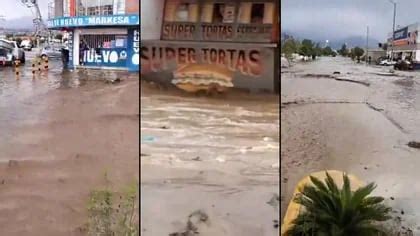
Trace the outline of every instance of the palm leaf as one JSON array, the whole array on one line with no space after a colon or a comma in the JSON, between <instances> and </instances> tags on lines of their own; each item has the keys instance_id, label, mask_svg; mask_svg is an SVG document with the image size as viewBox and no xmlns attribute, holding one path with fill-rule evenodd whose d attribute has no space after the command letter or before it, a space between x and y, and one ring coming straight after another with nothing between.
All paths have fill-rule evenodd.
<instances>
[{"instance_id":1,"label":"palm leaf","mask_svg":"<svg viewBox=\"0 0 420 236\"><path fill-rule=\"evenodd\" d=\"M377 186L373 182L354 191L351 190L350 181L349 177L345 173L343 176L343 185L341 190L327 171L324 182L312 176L309 177L314 186L304 186L299 194L295 197L294 201L304 207L304 211L292 222L293 226L286 232L286 235L297 236L309 235L324 236L351 236L349 235L373 236L382 235L380 228L377 227L376 223L388 220L391 209L383 204L384 198L375 196L369 196Z\"/></svg>"}]
</instances>

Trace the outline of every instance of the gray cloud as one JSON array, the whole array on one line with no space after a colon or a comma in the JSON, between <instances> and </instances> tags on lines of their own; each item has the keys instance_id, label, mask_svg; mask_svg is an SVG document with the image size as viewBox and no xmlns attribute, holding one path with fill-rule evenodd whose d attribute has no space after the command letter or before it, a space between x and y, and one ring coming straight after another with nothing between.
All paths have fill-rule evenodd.
<instances>
[{"instance_id":1,"label":"gray cloud","mask_svg":"<svg viewBox=\"0 0 420 236\"><path fill-rule=\"evenodd\" d=\"M352 36L364 36L366 33L366 27L369 25L370 35L375 38L382 41L386 39L388 33L392 31L393 5L387 0L286 0L281 0L281 22L282 30L301 33L312 36L317 39L334 39ZM417 12L420 7L420 1L416 0L395 0L397 3L397 11L396 24L403 26L420 21L420 17Z\"/></svg>"},{"instance_id":2,"label":"gray cloud","mask_svg":"<svg viewBox=\"0 0 420 236\"><path fill-rule=\"evenodd\" d=\"M6 19L10 19L23 17L28 16L33 16L33 15L30 9L25 6L21 3L21 0L1 0L0 15L4 15ZM38 2L40 6L41 13L44 19L47 19L48 9L48 2L50 2L50 0L38 0Z\"/></svg>"}]
</instances>

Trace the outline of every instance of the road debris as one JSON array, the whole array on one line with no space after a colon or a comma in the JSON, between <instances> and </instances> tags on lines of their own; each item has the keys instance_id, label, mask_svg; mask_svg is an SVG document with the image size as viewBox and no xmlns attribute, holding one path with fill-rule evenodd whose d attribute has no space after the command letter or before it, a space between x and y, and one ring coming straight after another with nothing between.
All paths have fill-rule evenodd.
<instances>
[{"instance_id":1,"label":"road debris","mask_svg":"<svg viewBox=\"0 0 420 236\"><path fill-rule=\"evenodd\" d=\"M407 145L412 148L420 149L420 142L412 141L410 141Z\"/></svg>"}]
</instances>

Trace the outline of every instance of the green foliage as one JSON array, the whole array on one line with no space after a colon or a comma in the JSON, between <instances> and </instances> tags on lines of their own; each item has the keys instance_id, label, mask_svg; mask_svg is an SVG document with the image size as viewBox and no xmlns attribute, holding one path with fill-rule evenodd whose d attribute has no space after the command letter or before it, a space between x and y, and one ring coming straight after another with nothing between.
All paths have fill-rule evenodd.
<instances>
[{"instance_id":1,"label":"green foliage","mask_svg":"<svg viewBox=\"0 0 420 236\"><path fill-rule=\"evenodd\" d=\"M313 54L311 55L314 55L318 57L322 55L322 49L320 45L320 43L317 43L315 46L314 51L313 49Z\"/></svg>"},{"instance_id":2,"label":"green foliage","mask_svg":"<svg viewBox=\"0 0 420 236\"><path fill-rule=\"evenodd\" d=\"M325 183L314 177L310 177L313 186L306 185L300 194L293 200L297 203L302 205L306 209L293 221L293 227L285 234L291 236L301 236L305 235L324 236L351 236L355 235L362 236L372 236L383 235L383 231L378 227L378 222L386 221L390 219L391 208L387 207L382 203L384 198L375 196L368 197L376 187L375 183L371 183L354 191L350 190L350 181L347 175L343 175L343 187L340 189L330 175L326 173L327 177Z\"/></svg>"},{"instance_id":3,"label":"green foliage","mask_svg":"<svg viewBox=\"0 0 420 236\"><path fill-rule=\"evenodd\" d=\"M348 50L346 44L343 44L340 50L338 51L340 55L345 56L349 55L348 54Z\"/></svg>"},{"instance_id":4,"label":"green foliage","mask_svg":"<svg viewBox=\"0 0 420 236\"><path fill-rule=\"evenodd\" d=\"M89 227L88 229L89 235L95 235L112 236L112 228L111 230L112 222L112 215L113 207L112 209L113 200L112 195L114 194L107 189L102 190L96 190L92 191L89 199L88 206L88 213L89 221L88 223Z\"/></svg>"},{"instance_id":5,"label":"green foliage","mask_svg":"<svg viewBox=\"0 0 420 236\"><path fill-rule=\"evenodd\" d=\"M134 183L128 186L120 197L120 203L116 212L117 223L116 230L116 235L129 236L133 236L138 235L139 229L137 224L136 226L137 206L138 199L137 197L138 183Z\"/></svg>"},{"instance_id":6,"label":"green foliage","mask_svg":"<svg viewBox=\"0 0 420 236\"><path fill-rule=\"evenodd\" d=\"M312 41L308 39L304 39L301 44L301 46L299 52L301 55L306 56L310 56L314 55L314 45Z\"/></svg>"},{"instance_id":7,"label":"green foliage","mask_svg":"<svg viewBox=\"0 0 420 236\"><path fill-rule=\"evenodd\" d=\"M288 59L289 58L290 58L293 53L297 53L299 49L300 46L299 41L296 40L292 38L290 39L285 40L281 48L281 53L284 53Z\"/></svg>"},{"instance_id":8,"label":"green foliage","mask_svg":"<svg viewBox=\"0 0 420 236\"><path fill-rule=\"evenodd\" d=\"M328 46L322 49L322 55L327 56L336 56L336 52L332 50L332 48Z\"/></svg>"},{"instance_id":9,"label":"green foliage","mask_svg":"<svg viewBox=\"0 0 420 236\"><path fill-rule=\"evenodd\" d=\"M354 50L354 54L358 61L360 61L360 57L364 54L364 50L363 49L359 47L355 47Z\"/></svg>"},{"instance_id":10,"label":"green foliage","mask_svg":"<svg viewBox=\"0 0 420 236\"><path fill-rule=\"evenodd\" d=\"M88 235L113 236L139 236L138 213L138 184L136 181L130 185L118 196L107 188L106 189L96 190L92 191L89 198L87 210L88 210ZM106 171L105 178L107 179L108 175Z\"/></svg>"}]
</instances>

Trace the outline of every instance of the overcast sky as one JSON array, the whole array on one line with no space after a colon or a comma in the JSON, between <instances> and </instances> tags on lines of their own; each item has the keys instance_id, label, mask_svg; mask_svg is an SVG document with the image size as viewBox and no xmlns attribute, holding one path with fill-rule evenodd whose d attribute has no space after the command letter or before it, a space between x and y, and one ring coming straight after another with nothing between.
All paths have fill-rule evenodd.
<instances>
[{"instance_id":1,"label":"overcast sky","mask_svg":"<svg viewBox=\"0 0 420 236\"><path fill-rule=\"evenodd\" d=\"M21 2L21 0L0 0L1 5L0 10L0 15L4 15L6 19L10 19L17 18L24 16L32 16L32 13L30 9L24 6ZM44 19L47 19L48 9L48 2L51 0L38 0L40 7L41 12Z\"/></svg>"},{"instance_id":2,"label":"overcast sky","mask_svg":"<svg viewBox=\"0 0 420 236\"><path fill-rule=\"evenodd\" d=\"M392 30L393 10L393 5L387 0L281 0L281 22L282 30L300 33L305 33L305 35L312 35L316 38L334 39L339 38L344 38L350 36L362 36L366 35L366 28L369 24L370 35L378 40L383 41ZM404 26L419 21L420 23L420 13L419 15L420 4L420 0L394 0L397 4L396 25Z\"/></svg>"}]
</instances>

